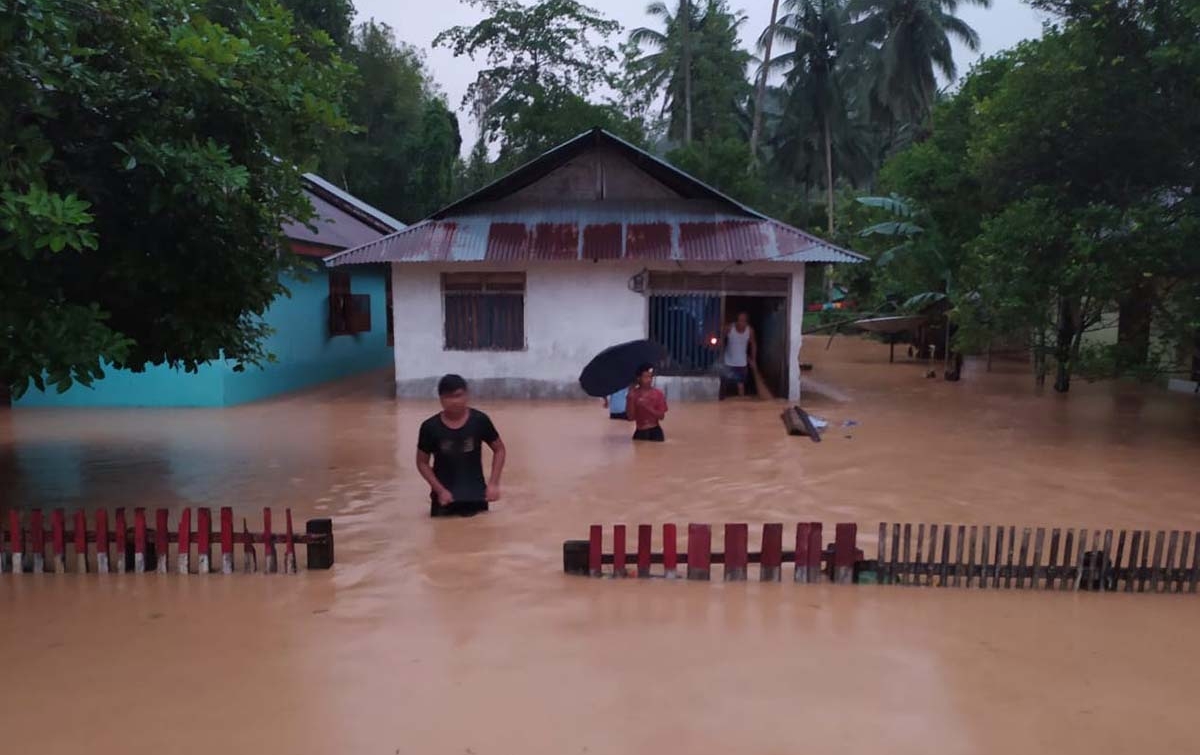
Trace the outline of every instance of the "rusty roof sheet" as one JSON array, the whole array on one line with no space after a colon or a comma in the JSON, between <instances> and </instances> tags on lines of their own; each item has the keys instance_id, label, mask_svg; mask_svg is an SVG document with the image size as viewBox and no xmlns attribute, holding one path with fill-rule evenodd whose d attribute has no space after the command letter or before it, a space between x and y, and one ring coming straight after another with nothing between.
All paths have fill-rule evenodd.
<instances>
[{"instance_id":1,"label":"rusty roof sheet","mask_svg":"<svg viewBox=\"0 0 1200 755\"><path fill-rule=\"evenodd\" d=\"M385 262L505 262L615 260L719 262L774 260L789 262L854 263L866 259L778 221L721 213L691 213L651 209L607 208L602 206L586 208L574 207L531 208L424 221L406 229L326 258L329 266Z\"/></svg>"}]
</instances>

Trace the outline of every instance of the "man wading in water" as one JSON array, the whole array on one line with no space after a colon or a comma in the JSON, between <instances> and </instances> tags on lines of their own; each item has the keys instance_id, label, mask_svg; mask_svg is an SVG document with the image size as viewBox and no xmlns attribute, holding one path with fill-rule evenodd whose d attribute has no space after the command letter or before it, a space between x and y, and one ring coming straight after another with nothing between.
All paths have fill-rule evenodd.
<instances>
[{"instance_id":1,"label":"man wading in water","mask_svg":"<svg viewBox=\"0 0 1200 755\"><path fill-rule=\"evenodd\" d=\"M431 487L431 516L469 516L488 511L490 502L501 500L500 481L506 458L506 449L490 418L482 412L469 407L468 385L463 377L451 374L439 380L438 392L443 411L423 422L419 431L416 459L417 470ZM482 465L482 444L487 444L493 453L490 479L485 483Z\"/></svg>"},{"instance_id":2,"label":"man wading in water","mask_svg":"<svg viewBox=\"0 0 1200 755\"><path fill-rule=\"evenodd\" d=\"M632 440L643 441L663 442L665 438L660 422L668 411L666 398L662 391L653 386L654 373L652 365L644 364L637 369L635 384L628 390L627 403L627 415L629 420L636 422L636 431Z\"/></svg>"}]
</instances>

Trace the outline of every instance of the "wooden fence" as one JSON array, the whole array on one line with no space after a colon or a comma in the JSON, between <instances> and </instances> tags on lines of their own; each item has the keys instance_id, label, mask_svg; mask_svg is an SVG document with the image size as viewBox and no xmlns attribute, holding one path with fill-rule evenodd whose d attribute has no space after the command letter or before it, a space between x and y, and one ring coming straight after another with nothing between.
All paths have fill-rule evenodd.
<instances>
[{"instance_id":1,"label":"wooden fence","mask_svg":"<svg viewBox=\"0 0 1200 755\"><path fill-rule=\"evenodd\" d=\"M65 509L51 510L48 527L41 509L30 510L24 523L21 510L9 510L6 531L0 525L0 572L19 573L67 572L140 573L148 571L204 574L219 571L226 574L235 572L235 547L241 545L244 573L259 571L258 546L262 548L264 573L296 573L295 545L306 545L307 569L328 569L333 565L334 543L330 519L307 520L305 533L294 534L290 508L285 511L284 533L273 532L271 509L263 508L262 530L251 533L244 518L242 532L235 532L232 507L220 508L218 528L214 530L210 508L197 508L196 527L193 531L190 507L182 510L176 527L171 527L168 509L156 509L153 527L149 525L145 508L134 508L131 527L124 508L116 508L111 530L107 509L94 510L90 524L86 511L75 510L69 530ZM211 559L214 545L220 546L220 567ZM283 564L278 561L277 546L283 546ZM172 545L175 551L174 569L171 556Z\"/></svg>"},{"instance_id":2,"label":"wooden fence","mask_svg":"<svg viewBox=\"0 0 1200 755\"><path fill-rule=\"evenodd\" d=\"M857 543L858 525L851 523L836 524L834 542L823 545L821 522L796 524L793 550L783 549L783 524L764 524L760 551L748 550L749 525L724 524L724 551L712 551L712 527L707 524L688 524L685 550L679 550L676 524L663 524L661 549L654 550L651 524L636 527L637 544L629 548L626 525L612 526L610 550L604 550L604 527L593 524L588 539L564 542L564 572L597 577L678 577L681 564L689 580L710 580L713 564L721 564L724 581L746 581L750 564L758 564L761 581L780 581L785 563L793 564L793 581L978 588L1196 593L1200 575L1200 532L1096 529L1018 528L1014 526L880 523L875 559L866 559Z\"/></svg>"}]
</instances>

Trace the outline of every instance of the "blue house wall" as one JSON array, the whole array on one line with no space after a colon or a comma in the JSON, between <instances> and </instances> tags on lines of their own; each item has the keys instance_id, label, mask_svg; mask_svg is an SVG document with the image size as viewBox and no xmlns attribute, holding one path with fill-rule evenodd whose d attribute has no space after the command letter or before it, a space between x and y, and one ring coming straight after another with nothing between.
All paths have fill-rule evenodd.
<instances>
[{"instance_id":1,"label":"blue house wall","mask_svg":"<svg viewBox=\"0 0 1200 755\"><path fill-rule=\"evenodd\" d=\"M220 407L253 401L392 364L392 349L387 343L385 268L372 266L350 271L352 293L370 295L371 325L370 332L329 337L329 273L323 270L284 280L292 296L276 299L263 318L275 332L266 341L266 350L277 358L275 362L235 372L231 362L215 362L203 366L194 374L163 366L151 366L141 373L112 369L90 387L76 385L60 395L51 387L45 392L32 389L14 403L14 407Z\"/></svg>"}]
</instances>

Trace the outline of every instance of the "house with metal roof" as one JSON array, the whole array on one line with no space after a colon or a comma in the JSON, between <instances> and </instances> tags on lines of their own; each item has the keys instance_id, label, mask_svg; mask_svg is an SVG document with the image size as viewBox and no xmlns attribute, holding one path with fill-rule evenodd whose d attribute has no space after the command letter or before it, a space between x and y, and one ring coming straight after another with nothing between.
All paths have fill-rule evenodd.
<instances>
[{"instance_id":1,"label":"house with metal roof","mask_svg":"<svg viewBox=\"0 0 1200 755\"><path fill-rule=\"evenodd\" d=\"M497 397L560 398L581 396L576 378L590 357L611 344L644 337L661 342L669 355L659 381L679 398L716 397L719 388L717 340L738 312L746 312L758 333L761 372L773 393L798 398L797 354L801 344L805 267L811 263L857 263L865 258L753 210L600 128L582 134L413 226L326 257L331 269L390 263L396 332L394 363L398 396L429 396L439 375L452 371L468 377L477 393Z\"/></svg>"},{"instance_id":2,"label":"house with metal roof","mask_svg":"<svg viewBox=\"0 0 1200 755\"><path fill-rule=\"evenodd\" d=\"M77 384L64 393L32 389L15 402L16 407L95 407L120 406L201 407L226 406L257 400L361 372L387 368L392 361L387 265L368 265L352 268L329 269L321 260L331 254L368 243L403 229L405 225L314 175L305 174L302 186L316 214L308 223L289 222L282 227L291 253L311 260L313 269L302 275L290 275L283 281L291 295L275 300L263 318L272 331L265 345L276 361L259 368L249 367L239 373L223 361L210 363L191 374L166 366L149 366L142 372L111 369L90 387Z\"/></svg>"}]
</instances>

